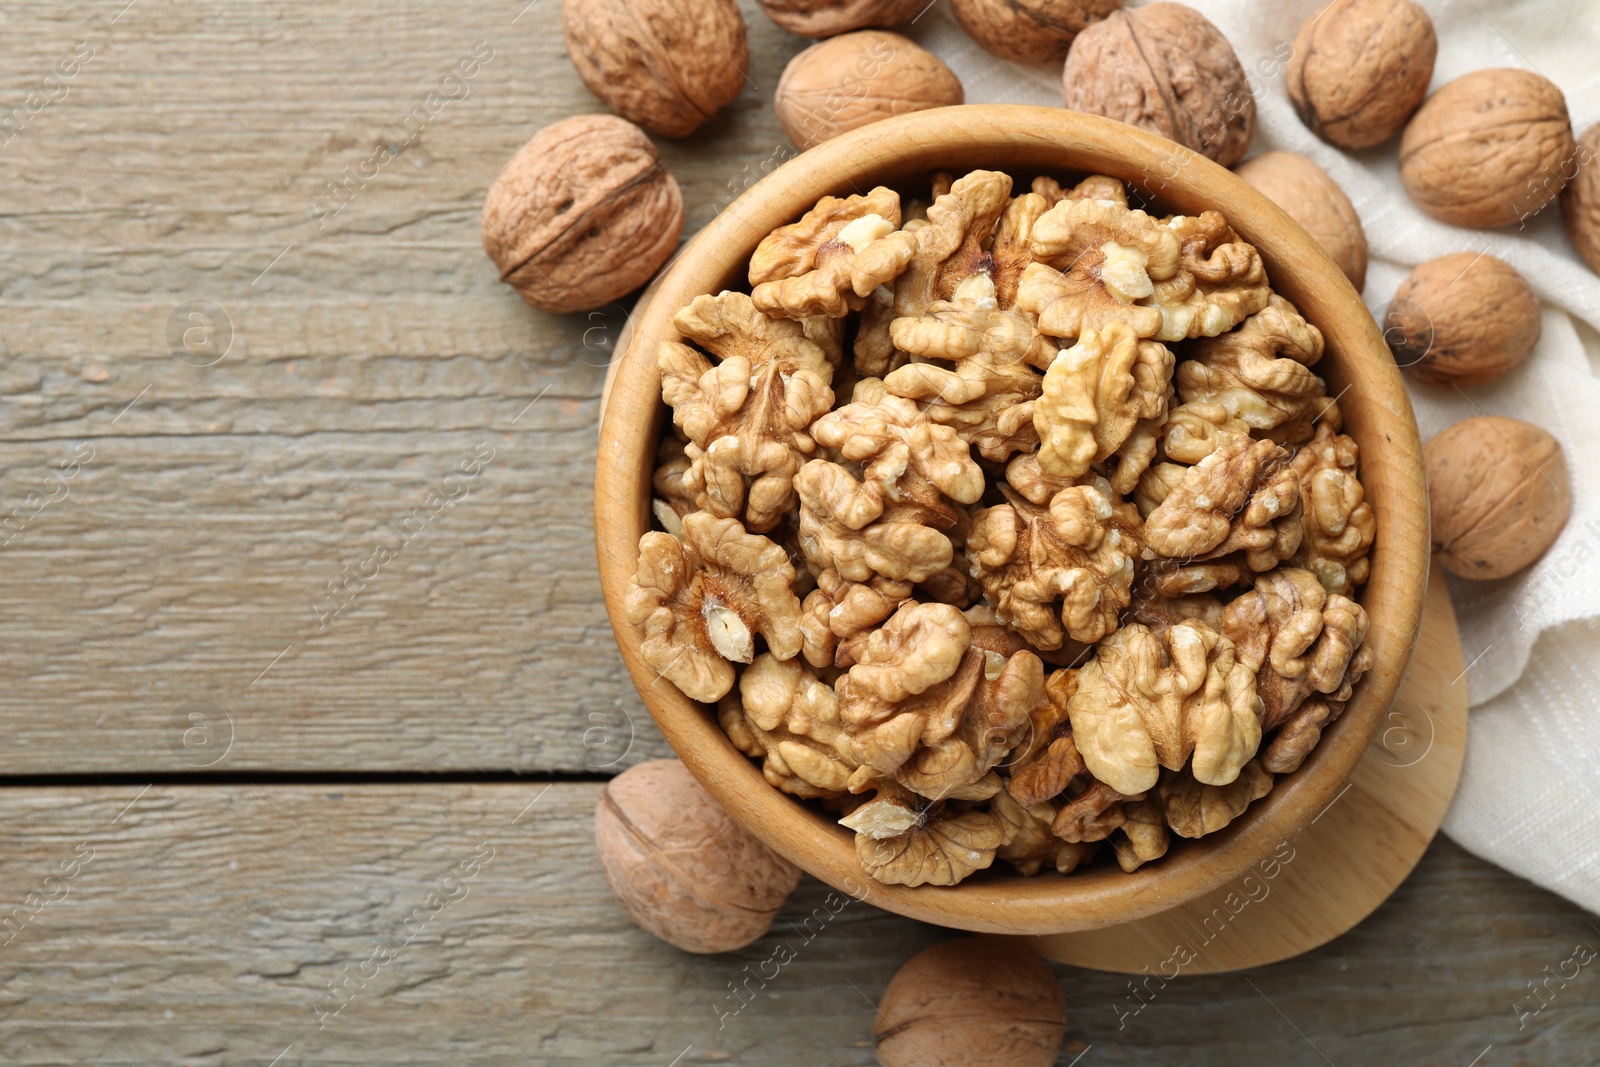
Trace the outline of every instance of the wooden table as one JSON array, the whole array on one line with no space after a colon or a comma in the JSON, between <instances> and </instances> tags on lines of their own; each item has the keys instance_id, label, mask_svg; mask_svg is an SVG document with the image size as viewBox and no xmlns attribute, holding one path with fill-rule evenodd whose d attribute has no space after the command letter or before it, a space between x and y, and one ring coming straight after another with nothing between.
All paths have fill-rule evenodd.
<instances>
[{"instance_id":1,"label":"wooden table","mask_svg":"<svg viewBox=\"0 0 1600 1067\"><path fill-rule=\"evenodd\" d=\"M765 940L729 957L690 958L631 928L608 894L593 850L591 815L602 780L634 761L666 754L621 670L599 597L588 516L599 390L625 308L555 319L529 310L499 282L480 248L478 204L503 161L541 125L598 108L563 57L557 0L328 6L293 0L117 3L9 6L0 43L3 199L0 481L6 528L0 586L4 790L0 796L0 1062L24 1064L869 1064L872 1004L899 963L945 933L852 905L810 943L796 924L824 895L807 880ZM1176 981L1132 1017L1127 979L1060 967L1072 1018L1063 1064L1594 1064L1600 1049L1600 973L1592 966L1539 1002L1529 993L1581 944L1600 945L1592 916L1440 841L1404 888L1365 925L1321 951L1256 973ZM769 101L784 60L801 46L749 5L753 84L709 129L662 152L683 186L692 230L787 152ZM727 989L783 941L797 957L737 1016ZM446 478L492 452L474 477Z\"/></svg>"}]
</instances>

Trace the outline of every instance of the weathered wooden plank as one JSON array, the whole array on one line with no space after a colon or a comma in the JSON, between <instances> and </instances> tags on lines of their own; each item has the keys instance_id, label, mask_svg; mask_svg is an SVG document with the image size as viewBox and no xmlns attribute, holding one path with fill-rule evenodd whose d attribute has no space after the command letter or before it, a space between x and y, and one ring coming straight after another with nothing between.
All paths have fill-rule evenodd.
<instances>
[{"instance_id":1,"label":"weathered wooden plank","mask_svg":"<svg viewBox=\"0 0 1600 1067\"><path fill-rule=\"evenodd\" d=\"M0 926L0 1058L12 1064L269 1064L433 1064L437 1062L654 1065L700 1062L870 1064L871 1005L900 963L943 933L834 896L808 879L763 941L726 957L688 957L630 926L608 893L591 843L596 784L518 785L182 787L10 790L0 793ZM1588 915L1441 842L1397 896L1356 932L1296 961L1238 975L1178 979L1133 999L1127 978L1059 967L1072 1023L1062 1062L1125 1064L1466 1064L1492 1044L1483 1066L1583 1064L1600 1040L1600 976L1586 966L1520 1029L1511 1005L1538 1006L1526 986L1559 969L1577 943L1600 944ZM769 979L741 1000L729 992L752 973Z\"/></svg>"},{"instance_id":2,"label":"weathered wooden plank","mask_svg":"<svg viewBox=\"0 0 1600 1067\"><path fill-rule=\"evenodd\" d=\"M629 717L644 718L614 651L594 575L590 504L598 394L625 308L560 319L528 309L502 284L480 249L478 204L501 164L538 127L572 113L601 110L564 58L558 0L425 5L210 4L187 10L144 1L121 12L85 4L11 11L0 47L0 109L22 106L18 132L0 137L0 495L0 636L7 642L7 684L0 688L1 773L227 768L582 770L663 751L659 739L627 748ZM754 84L704 132L662 150L684 187L691 230L710 217L782 143L769 107L777 72L801 44L749 5ZM402 546L389 527L443 489L446 476L486 447L495 451L466 496ZM371 579L337 615L325 584L365 567ZM46 105L32 112L28 98L60 60ZM70 480L49 472L79 458ZM398 555L368 564L383 543Z\"/></svg>"}]
</instances>

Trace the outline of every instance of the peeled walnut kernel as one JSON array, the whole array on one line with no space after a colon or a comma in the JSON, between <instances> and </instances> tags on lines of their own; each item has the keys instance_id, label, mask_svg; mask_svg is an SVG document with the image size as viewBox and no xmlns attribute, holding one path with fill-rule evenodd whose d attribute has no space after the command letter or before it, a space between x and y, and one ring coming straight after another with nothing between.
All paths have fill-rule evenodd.
<instances>
[{"instance_id":1,"label":"peeled walnut kernel","mask_svg":"<svg viewBox=\"0 0 1600 1067\"><path fill-rule=\"evenodd\" d=\"M1124 0L1012 0L952 0L952 10L957 20L972 39L990 53L1015 62L1041 64L1062 62L1076 37L1094 21L1103 18L1122 7Z\"/></svg>"},{"instance_id":2,"label":"peeled walnut kernel","mask_svg":"<svg viewBox=\"0 0 1600 1067\"><path fill-rule=\"evenodd\" d=\"M1378 145L1398 131L1426 97L1437 51L1437 40L1431 20L1423 9L1408 0L1334 0L1305 23L1296 37L1287 73L1287 91L1303 123L1329 144L1352 150Z\"/></svg>"},{"instance_id":3,"label":"peeled walnut kernel","mask_svg":"<svg viewBox=\"0 0 1600 1067\"><path fill-rule=\"evenodd\" d=\"M1600 163L1595 159L1600 153L1600 123L1590 127L1579 140L1573 176L1563 191L1561 199L1561 210L1565 227L1572 244L1592 270L1600 274Z\"/></svg>"},{"instance_id":4,"label":"peeled walnut kernel","mask_svg":"<svg viewBox=\"0 0 1600 1067\"><path fill-rule=\"evenodd\" d=\"M923 9L927 0L760 0L762 9L778 25L789 32L808 37L822 38L870 27L889 27L911 20Z\"/></svg>"},{"instance_id":5,"label":"peeled walnut kernel","mask_svg":"<svg viewBox=\"0 0 1600 1067\"><path fill-rule=\"evenodd\" d=\"M1368 257L1368 244L1359 218L1347 195L1326 172L1306 156L1274 150L1239 165L1235 172L1282 208L1313 237L1359 292L1364 286Z\"/></svg>"},{"instance_id":6,"label":"peeled walnut kernel","mask_svg":"<svg viewBox=\"0 0 1600 1067\"><path fill-rule=\"evenodd\" d=\"M630 918L646 931L683 950L696 953L732 952L762 937L799 879L800 871L739 826L679 761L662 759L633 766L606 784L596 810L596 844L609 883Z\"/></svg>"},{"instance_id":7,"label":"peeled walnut kernel","mask_svg":"<svg viewBox=\"0 0 1600 1067\"><path fill-rule=\"evenodd\" d=\"M974 1063L991 1067L1048 1067L1054 1063L1067 1026L1065 998L1059 982L1047 966L1027 948L1008 940L969 937L947 941L920 952L899 969L885 991L874 1019L874 1041L877 1058L884 1067L968 1067Z\"/></svg>"},{"instance_id":8,"label":"peeled walnut kernel","mask_svg":"<svg viewBox=\"0 0 1600 1067\"><path fill-rule=\"evenodd\" d=\"M588 89L620 115L654 133L670 137L686 137L737 96L747 80L748 48L745 23L734 0L563 0L565 44L574 65Z\"/></svg>"},{"instance_id":9,"label":"peeled walnut kernel","mask_svg":"<svg viewBox=\"0 0 1600 1067\"><path fill-rule=\"evenodd\" d=\"M960 80L940 59L902 35L876 30L864 30L824 40L795 55L785 68L776 91L773 109L781 127L800 150L807 149L848 131L885 118L935 107L961 104L965 98Z\"/></svg>"},{"instance_id":10,"label":"peeled walnut kernel","mask_svg":"<svg viewBox=\"0 0 1600 1067\"><path fill-rule=\"evenodd\" d=\"M1553 544L1570 515L1571 495L1566 462L1559 442L1545 430L1525 422L1498 416L1483 416L1459 422L1429 440L1424 447L1436 558L1448 570L1466 579L1502 579L1534 562Z\"/></svg>"},{"instance_id":11,"label":"peeled walnut kernel","mask_svg":"<svg viewBox=\"0 0 1600 1067\"><path fill-rule=\"evenodd\" d=\"M569 118L541 130L505 165L486 195L482 236L485 251L499 268L501 279L514 287L527 303L542 310L561 313L592 309L616 300L644 284L676 249L685 213L679 186L662 165L653 143L633 124L613 116L591 115Z\"/></svg>"},{"instance_id":12,"label":"peeled walnut kernel","mask_svg":"<svg viewBox=\"0 0 1600 1067\"><path fill-rule=\"evenodd\" d=\"M1407 125L1400 147L1400 177L1416 205L1440 221L1464 227L1495 228L1526 220L1556 198L1573 172L1576 147L1562 90L1539 74L1518 69L1500 68L1475 71L1452 81L1431 95Z\"/></svg>"},{"instance_id":13,"label":"peeled walnut kernel","mask_svg":"<svg viewBox=\"0 0 1600 1067\"><path fill-rule=\"evenodd\" d=\"M1385 335L1397 364L1421 381L1437 385L1475 385L1495 380L1527 359L1541 332L1541 311L1538 297L1516 269L1491 255L1463 252L1432 259L1416 267L1398 288L1385 316Z\"/></svg>"},{"instance_id":14,"label":"peeled walnut kernel","mask_svg":"<svg viewBox=\"0 0 1600 1067\"><path fill-rule=\"evenodd\" d=\"M1249 149L1256 121L1256 104L1245 73L1230 43L1201 13L1180 3L1158 2L1127 11L1119 11L1085 29L1071 47L1063 74L1066 107L1116 119L1161 135L1229 167Z\"/></svg>"}]
</instances>

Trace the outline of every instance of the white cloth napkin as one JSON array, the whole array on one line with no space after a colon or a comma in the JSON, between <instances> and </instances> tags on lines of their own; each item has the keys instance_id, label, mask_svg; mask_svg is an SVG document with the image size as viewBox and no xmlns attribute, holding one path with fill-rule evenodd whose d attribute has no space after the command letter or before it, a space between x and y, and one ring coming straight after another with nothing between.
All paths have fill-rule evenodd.
<instances>
[{"instance_id":1,"label":"white cloth napkin","mask_svg":"<svg viewBox=\"0 0 1600 1067\"><path fill-rule=\"evenodd\" d=\"M1465 848L1600 912L1600 615L1600 306L1600 281L1571 249L1553 205L1521 230L1474 231L1434 222L1409 201L1398 178L1396 141L1352 155L1322 143L1299 122L1287 98L1282 61L1300 25L1320 8L1323 0L1189 0L1228 36L1257 89L1258 126L1251 154L1279 148L1309 155L1340 183L1361 215L1372 257L1364 298L1380 317L1400 280L1416 263L1451 252L1487 252L1520 270L1545 302L1542 337L1529 363L1496 383L1464 390L1412 386L1423 439L1459 420L1479 414L1507 415L1544 426L1561 440L1571 470L1574 502L1572 517L1555 546L1533 568L1498 582L1450 581L1468 668L1463 679L1474 707L1464 776L1444 830ZM1434 21L1440 44L1432 88L1486 66L1535 69L1563 88L1578 133L1600 118L1600 5L1591 0L1419 0ZM907 31L951 66L965 85L967 102L1061 105L1061 70L1011 64L982 51L964 34L944 3L937 3Z\"/></svg>"}]
</instances>

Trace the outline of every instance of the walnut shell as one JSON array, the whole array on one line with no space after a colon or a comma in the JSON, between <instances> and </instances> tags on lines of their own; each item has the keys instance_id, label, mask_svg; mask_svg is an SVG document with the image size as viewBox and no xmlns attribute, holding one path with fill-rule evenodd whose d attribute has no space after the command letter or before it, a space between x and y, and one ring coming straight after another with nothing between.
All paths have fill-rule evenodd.
<instances>
[{"instance_id":1,"label":"walnut shell","mask_svg":"<svg viewBox=\"0 0 1600 1067\"><path fill-rule=\"evenodd\" d=\"M1123 0L1011 0L952 0L952 10L957 20L973 40L990 53L1012 61L1040 64L1060 62L1065 58L1074 39L1092 22L1103 18L1122 7Z\"/></svg>"},{"instance_id":2,"label":"walnut shell","mask_svg":"<svg viewBox=\"0 0 1600 1067\"><path fill-rule=\"evenodd\" d=\"M1440 565L1463 578L1488 580L1505 577L1531 564L1553 544L1570 515L1571 495L1566 461L1559 442L1545 430L1522 421L1498 416L1483 416L1460 421L1429 440L1424 447L1432 520L1433 545Z\"/></svg>"},{"instance_id":3,"label":"walnut shell","mask_svg":"<svg viewBox=\"0 0 1600 1067\"><path fill-rule=\"evenodd\" d=\"M564 120L541 130L505 165L486 195L482 244L505 282L513 286L527 303L542 310L561 313L597 308L643 285L676 249L684 217L682 197L676 181L662 165L654 145L643 132L623 118L589 114Z\"/></svg>"},{"instance_id":4,"label":"walnut shell","mask_svg":"<svg viewBox=\"0 0 1600 1067\"><path fill-rule=\"evenodd\" d=\"M1364 287L1368 258L1368 245L1359 217L1346 194L1330 176L1312 160L1296 153L1272 151L1245 162L1235 170L1238 174L1283 209L1313 237L1359 292Z\"/></svg>"},{"instance_id":5,"label":"walnut shell","mask_svg":"<svg viewBox=\"0 0 1600 1067\"><path fill-rule=\"evenodd\" d=\"M1287 91L1302 122L1323 141L1351 150L1377 145L1397 133L1426 97L1438 48L1434 27L1425 11L1409 0L1334 0L1305 23L1297 34L1287 72Z\"/></svg>"},{"instance_id":6,"label":"walnut shell","mask_svg":"<svg viewBox=\"0 0 1600 1067\"><path fill-rule=\"evenodd\" d=\"M1062 74L1066 107L1112 118L1160 134L1229 167L1243 157L1250 144L1256 121L1256 103L1246 75L1231 45L1216 27L1198 11L1178 3L1158 2L1132 10L1117 12L1085 29L1073 44Z\"/></svg>"},{"instance_id":7,"label":"walnut shell","mask_svg":"<svg viewBox=\"0 0 1600 1067\"><path fill-rule=\"evenodd\" d=\"M962 83L941 60L904 36L879 30L861 30L822 41L795 55L787 65L777 87L774 103L776 118L789 137L802 151L847 131L896 115L964 102Z\"/></svg>"},{"instance_id":8,"label":"walnut shell","mask_svg":"<svg viewBox=\"0 0 1600 1067\"><path fill-rule=\"evenodd\" d=\"M776 913L798 883L800 872L739 826L677 760L663 759L636 765L606 783L596 810L596 841L608 882L631 919L648 932L687 952L714 953L739 949L766 934Z\"/></svg>"},{"instance_id":9,"label":"walnut shell","mask_svg":"<svg viewBox=\"0 0 1600 1067\"><path fill-rule=\"evenodd\" d=\"M946 941L920 952L900 968L886 988L874 1020L875 1052L884 1067L964 1067L979 1063L992 1067L1048 1067L1055 1062L1067 1025L1064 993L1054 974L1034 953L1013 942L985 937L969 937Z\"/></svg>"},{"instance_id":10,"label":"walnut shell","mask_svg":"<svg viewBox=\"0 0 1600 1067\"><path fill-rule=\"evenodd\" d=\"M563 0L564 33L568 53L586 86L618 114L660 136L686 137L737 96L747 79L748 49L745 23L734 0Z\"/></svg>"},{"instance_id":11,"label":"walnut shell","mask_svg":"<svg viewBox=\"0 0 1600 1067\"><path fill-rule=\"evenodd\" d=\"M803 36L821 38L870 27L891 27L912 19L927 7L927 0L760 0L762 8L775 23L787 31Z\"/></svg>"},{"instance_id":12,"label":"walnut shell","mask_svg":"<svg viewBox=\"0 0 1600 1067\"><path fill-rule=\"evenodd\" d=\"M1595 161L1600 152L1600 123L1590 127L1580 139L1575 157L1578 165L1575 174L1563 191L1561 201L1563 219L1570 241L1592 270L1600 274L1600 164Z\"/></svg>"},{"instance_id":13,"label":"walnut shell","mask_svg":"<svg viewBox=\"0 0 1600 1067\"><path fill-rule=\"evenodd\" d=\"M1494 228L1518 222L1537 213L1560 193L1573 167L1576 147L1562 90L1536 72L1501 68L1475 71L1450 82L1430 96L1407 125L1400 144L1400 176L1413 201L1435 219L1462 227Z\"/></svg>"},{"instance_id":14,"label":"walnut shell","mask_svg":"<svg viewBox=\"0 0 1600 1067\"><path fill-rule=\"evenodd\" d=\"M1418 265L1399 286L1385 316L1385 335L1397 363L1419 381L1439 385L1471 385L1492 381L1526 360L1541 333L1541 301L1520 274L1508 264L1492 256L1464 252L1443 256Z\"/></svg>"}]
</instances>

